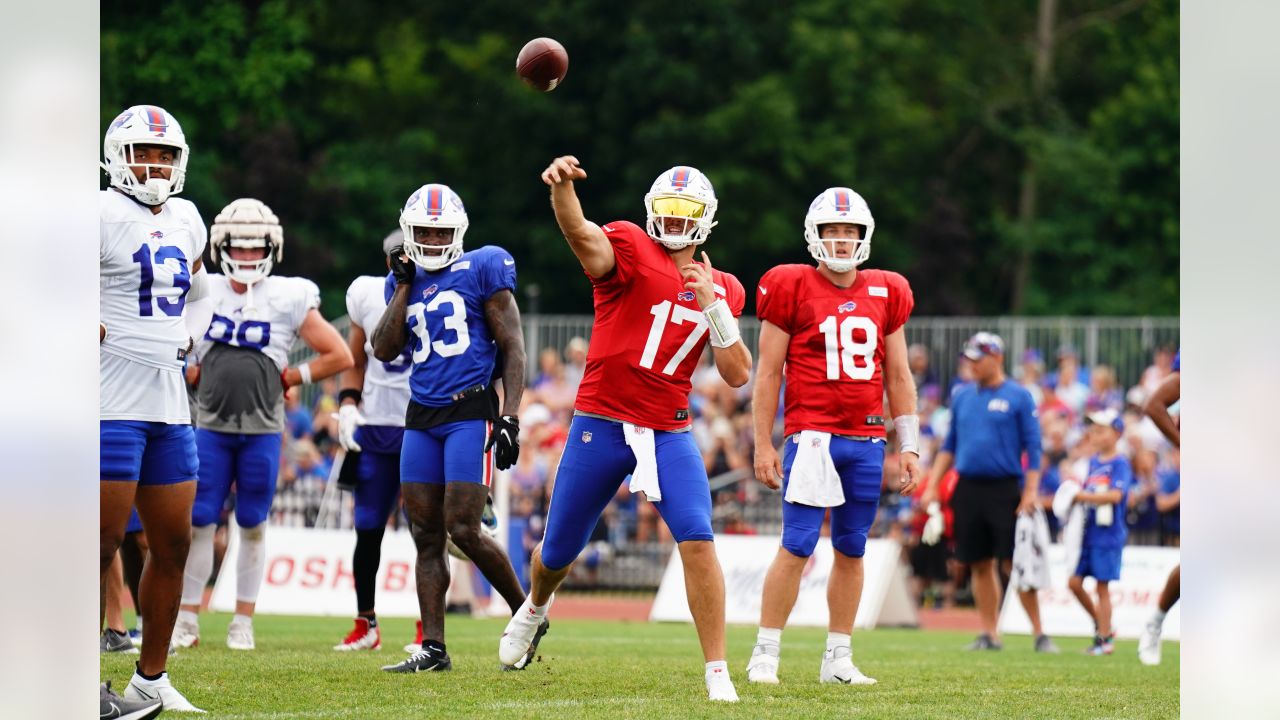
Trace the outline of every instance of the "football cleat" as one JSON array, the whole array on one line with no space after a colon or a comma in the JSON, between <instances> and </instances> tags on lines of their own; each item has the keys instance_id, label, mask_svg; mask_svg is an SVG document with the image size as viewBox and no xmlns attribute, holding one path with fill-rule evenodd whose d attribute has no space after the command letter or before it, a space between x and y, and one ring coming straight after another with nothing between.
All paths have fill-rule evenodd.
<instances>
[{"instance_id":1,"label":"football cleat","mask_svg":"<svg viewBox=\"0 0 1280 720\"><path fill-rule=\"evenodd\" d=\"M1003 650L1003 644L995 640L985 633L980 635L971 643L964 648L967 650L975 651L988 650Z\"/></svg>"},{"instance_id":2,"label":"football cleat","mask_svg":"<svg viewBox=\"0 0 1280 720\"><path fill-rule=\"evenodd\" d=\"M1052 640L1049 636L1042 634L1036 638L1034 646L1034 652L1050 654L1059 654L1061 651Z\"/></svg>"},{"instance_id":3,"label":"football cleat","mask_svg":"<svg viewBox=\"0 0 1280 720\"><path fill-rule=\"evenodd\" d=\"M179 648L189 648L198 646L199 642L199 629L198 620L184 620L180 613L175 623L171 638L171 646Z\"/></svg>"},{"instance_id":4,"label":"football cleat","mask_svg":"<svg viewBox=\"0 0 1280 720\"><path fill-rule=\"evenodd\" d=\"M507 625L500 641L499 656L504 669L519 670L524 669L533 658L541 639L549 629L549 622L543 613L541 617L535 612L526 599ZM545 610L549 610L551 603L555 600L553 595Z\"/></svg>"},{"instance_id":5,"label":"football cleat","mask_svg":"<svg viewBox=\"0 0 1280 720\"><path fill-rule=\"evenodd\" d=\"M754 683L779 684L778 671L780 659L780 647L776 645L766 645L758 644L753 649L752 656L747 667L748 681Z\"/></svg>"},{"instance_id":6,"label":"football cleat","mask_svg":"<svg viewBox=\"0 0 1280 720\"><path fill-rule=\"evenodd\" d=\"M433 672L448 671L452 669L451 660L446 652L437 650L433 648L420 647L409 657L400 663L383 666L382 670L387 672L402 673Z\"/></svg>"},{"instance_id":7,"label":"football cleat","mask_svg":"<svg viewBox=\"0 0 1280 720\"><path fill-rule=\"evenodd\" d=\"M380 629L376 627L371 627L367 618L356 616L353 628L340 644L333 646L334 651L381 650L380 635Z\"/></svg>"},{"instance_id":8,"label":"football cleat","mask_svg":"<svg viewBox=\"0 0 1280 720\"><path fill-rule=\"evenodd\" d=\"M110 681L100 686L100 720L151 720L163 711L163 703L158 699L150 701L135 701L127 700L114 693L110 688Z\"/></svg>"},{"instance_id":9,"label":"football cleat","mask_svg":"<svg viewBox=\"0 0 1280 720\"><path fill-rule=\"evenodd\" d=\"M1140 637L1138 645L1138 655L1142 665L1153 666L1161 664L1162 645L1161 641L1162 625L1154 621L1150 621L1145 625Z\"/></svg>"},{"instance_id":10,"label":"football cleat","mask_svg":"<svg viewBox=\"0 0 1280 720\"><path fill-rule=\"evenodd\" d=\"M835 683L851 685L871 685L877 683L875 679L865 676L851 661L851 649L847 646L839 646L825 652L820 671L820 683Z\"/></svg>"},{"instance_id":11,"label":"football cleat","mask_svg":"<svg viewBox=\"0 0 1280 720\"><path fill-rule=\"evenodd\" d=\"M704 677L708 693L708 699L712 701L727 702L738 702L739 698L727 670L723 668L717 668L706 673Z\"/></svg>"},{"instance_id":12,"label":"football cleat","mask_svg":"<svg viewBox=\"0 0 1280 720\"><path fill-rule=\"evenodd\" d=\"M228 628L227 643L228 648L235 650L255 650L255 644L252 620L244 621L233 620Z\"/></svg>"},{"instance_id":13,"label":"football cleat","mask_svg":"<svg viewBox=\"0 0 1280 720\"><path fill-rule=\"evenodd\" d=\"M422 647L422 644L424 640L421 620L416 621L416 633L414 642L404 645L404 651L412 654Z\"/></svg>"},{"instance_id":14,"label":"football cleat","mask_svg":"<svg viewBox=\"0 0 1280 720\"><path fill-rule=\"evenodd\" d=\"M128 634L108 628L103 631L100 640L100 653L138 653L139 651Z\"/></svg>"},{"instance_id":15,"label":"football cleat","mask_svg":"<svg viewBox=\"0 0 1280 720\"><path fill-rule=\"evenodd\" d=\"M1095 635L1093 643L1084 651L1086 655L1095 656L1111 655L1114 651L1114 647L1112 641L1113 635L1106 638Z\"/></svg>"},{"instance_id":16,"label":"football cleat","mask_svg":"<svg viewBox=\"0 0 1280 720\"><path fill-rule=\"evenodd\" d=\"M159 679L150 682L135 673L124 693L125 700L149 702L159 699L166 711L177 712L205 713L205 711L196 707L171 685L168 674L164 672Z\"/></svg>"}]
</instances>

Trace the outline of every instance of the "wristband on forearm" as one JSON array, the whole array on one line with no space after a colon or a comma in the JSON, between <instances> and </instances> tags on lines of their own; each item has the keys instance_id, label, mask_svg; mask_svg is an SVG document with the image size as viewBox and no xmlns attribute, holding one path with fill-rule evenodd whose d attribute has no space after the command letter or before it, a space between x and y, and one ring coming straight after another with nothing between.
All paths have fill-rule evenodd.
<instances>
[{"instance_id":1,"label":"wristband on forearm","mask_svg":"<svg viewBox=\"0 0 1280 720\"><path fill-rule=\"evenodd\" d=\"M897 437L899 452L904 453L910 452L919 455L919 417L915 415L896 416L893 421Z\"/></svg>"},{"instance_id":2,"label":"wristband on forearm","mask_svg":"<svg viewBox=\"0 0 1280 720\"><path fill-rule=\"evenodd\" d=\"M710 330L710 343L717 348L727 348L737 343L741 337L737 322L724 299L718 299L703 310Z\"/></svg>"},{"instance_id":3,"label":"wristband on forearm","mask_svg":"<svg viewBox=\"0 0 1280 720\"><path fill-rule=\"evenodd\" d=\"M340 406L346 399L352 399L357 406L362 402L362 394L361 390L353 388L346 388L339 391L338 396L338 402Z\"/></svg>"},{"instance_id":4,"label":"wristband on forearm","mask_svg":"<svg viewBox=\"0 0 1280 720\"><path fill-rule=\"evenodd\" d=\"M308 363L304 363L296 367L300 376L300 384L308 384L312 383L312 377L311 370Z\"/></svg>"}]
</instances>

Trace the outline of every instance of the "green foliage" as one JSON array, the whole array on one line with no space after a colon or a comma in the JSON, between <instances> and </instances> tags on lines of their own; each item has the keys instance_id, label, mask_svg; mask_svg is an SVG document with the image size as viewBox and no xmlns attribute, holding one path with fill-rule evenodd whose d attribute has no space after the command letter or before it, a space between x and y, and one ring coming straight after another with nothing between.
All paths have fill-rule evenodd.
<instances>
[{"instance_id":1,"label":"green foliage","mask_svg":"<svg viewBox=\"0 0 1280 720\"><path fill-rule=\"evenodd\" d=\"M591 176L578 187L589 218L643 220L641 199L655 175L674 164L693 164L708 172L721 199L720 223L706 248L718 267L736 273L748 288L772 264L807 261L800 228L809 200L828 185L850 185L866 196L878 221L871 264L908 275L921 314L1175 314L1178 310L1178 6L1173 0L1072 2L1060 8L1050 78L1042 97L1032 87L1036 4L917 0L677 1L634 3L576 0L531 4L478 0L471 3L179 0L153 8L110 1L102 6L102 125L130 103L160 103L180 118L193 148L186 194L209 220L228 200L251 195L270 203L285 223L288 248L281 272L316 278L325 293L325 314L342 314L342 294L354 275L381 272L380 240L396 226L399 206L421 183L443 181L463 195L473 221L468 245L503 244L517 257L522 285L538 284L543 311L588 312L591 295L556 227L538 173L557 154L575 154ZM572 58L566 84L546 95L524 88L512 70L522 43L540 34L558 38ZM1034 217L1019 215L1019 192L1027 168L1035 168L1038 192ZM1018 257L1029 258L1023 305L1015 308Z\"/></svg>"},{"instance_id":2,"label":"green foliage","mask_svg":"<svg viewBox=\"0 0 1280 720\"><path fill-rule=\"evenodd\" d=\"M399 647L414 636L410 619L380 618L383 651L334 652L330 648L350 629L350 618L258 616L255 620L256 650L248 653L225 648L228 614L201 614L202 644L179 652L168 664L174 686L211 716L251 720L312 717L369 720L427 716L442 718L689 718L902 718L913 720L940 718L1172 718L1179 713L1179 642L1165 642L1162 666L1146 667L1137 662L1135 641L1118 641L1114 656L1084 656L1084 638L1056 638L1063 655L1035 654L1027 636L1007 636L1003 652L971 653L961 649L973 636L955 632L900 630L857 631L853 640L854 659L861 670L879 682L872 686L823 686L817 681L826 630L796 627L786 631L778 686L747 683L745 672L757 628L731 625L727 630L727 660L741 701L733 706L706 701L701 653L692 624L555 620L552 625L539 650L540 659L523 672L501 672L496 648L505 622L448 616L446 641L453 664L452 672L403 675L381 672L379 667L404 659ZM101 657L101 676L123 692L137 655L108 654Z\"/></svg>"}]
</instances>

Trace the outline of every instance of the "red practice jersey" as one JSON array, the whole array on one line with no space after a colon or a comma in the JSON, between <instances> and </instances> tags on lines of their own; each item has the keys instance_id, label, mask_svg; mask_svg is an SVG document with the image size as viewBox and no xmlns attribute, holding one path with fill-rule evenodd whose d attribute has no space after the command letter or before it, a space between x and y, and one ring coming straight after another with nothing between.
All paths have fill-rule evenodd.
<instances>
[{"instance_id":1,"label":"red practice jersey","mask_svg":"<svg viewBox=\"0 0 1280 720\"><path fill-rule=\"evenodd\" d=\"M601 227L615 250L615 268L602 278L593 278L595 316L585 369L574 408L658 430L679 430L691 423L688 405L692 374L708 341L708 326L692 290L687 290L678 268L664 249L635 224L621 220ZM745 290L733 275L712 269L716 295L725 298L735 318L741 315L745 302Z\"/></svg>"},{"instance_id":2,"label":"red practice jersey","mask_svg":"<svg viewBox=\"0 0 1280 720\"><path fill-rule=\"evenodd\" d=\"M885 436L883 412L883 367L886 337L905 325L915 302L908 282L897 273L873 269L859 270L851 288L839 288L824 277L815 266L793 264L770 269L759 282L757 300L758 316L791 335L785 362L784 421L786 435L806 429L844 435Z\"/></svg>"}]
</instances>

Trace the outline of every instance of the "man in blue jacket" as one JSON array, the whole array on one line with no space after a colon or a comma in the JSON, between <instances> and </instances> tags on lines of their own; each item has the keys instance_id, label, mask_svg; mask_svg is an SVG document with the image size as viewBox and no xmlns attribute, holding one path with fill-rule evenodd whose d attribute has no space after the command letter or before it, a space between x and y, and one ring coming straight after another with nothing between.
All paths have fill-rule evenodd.
<instances>
[{"instance_id":1,"label":"man in blue jacket","mask_svg":"<svg viewBox=\"0 0 1280 720\"><path fill-rule=\"evenodd\" d=\"M1041 440L1037 409L1029 391L1005 377L1003 340L993 333L979 332L966 343L963 356L970 361L975 381L956 390L952 400L950 430L934 463L921 504L926 507L937 501L941 478L954 463L960 477L952 501L957 559L970 565L973 591L984 631L968 648L974 650L998 650L1002 648L997 629L1000 600L1000 586L995 559L1000 559L1007 575L1011 568L1017 514L1032 513L1037 504L1041 462ZM1034 590L1018 593L1030 619L1037 652L1059 652L1049 637L1042 633L1037 594Z\"/></svg>"}]
</instances>

